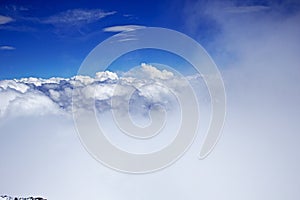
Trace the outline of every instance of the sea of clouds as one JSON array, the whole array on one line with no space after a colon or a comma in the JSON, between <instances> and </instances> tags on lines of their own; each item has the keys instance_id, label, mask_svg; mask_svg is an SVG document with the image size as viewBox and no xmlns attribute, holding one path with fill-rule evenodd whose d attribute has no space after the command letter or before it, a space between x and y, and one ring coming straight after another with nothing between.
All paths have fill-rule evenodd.
<instances>
[{"instance_id":1,"label":"sea of clouds","mask_svg":"<svg viewBox=\"0 0 300 200\"><path fill-rule=\"evenodd\" d=\"M134 111L146 114L154 105L161 105L166 109L170 109L174 103L174 97L172 97L188 86L186 80L192 82L202 77L198 75L183 77L166 70L159 70L154 66L142 63L140 67L125 73L120 77L116 73L108 71L100 72L96 73L94 77L78 75L70 78L65 78L55 77L47 79L29 77L25 78L8 80L0 80L0 117L4 118L9 117L52 114L56 114L67 115L72 113L72 100L74 96L73 90L76 86L77 91L76 95L79 95L80 103L76 103L76 106L84 107L87 100L91 99L95 99L95 107L98 112L102 112L112 109L111 98L114 96L118 96L120 100L125 102L125 96L132 87L135 91L132 95L130 103ZM115 92L116 85L122 88ZM120 101L118 109L122 109L122 104Z\"/></svg>"},{"instance_id":2,"label":"sea of clouds","mask_svg":"<svg viewBox=\"0 0 300 200\"><path fill-rule=\"evenodd\" d=\"M182 76L178 72L161 69L149 64L142 63L140 66L125 73L116 73L108 71L96 73L94 77L78 75L70 78L61 78L57 77L46 79L32 77L0 81L0 138L0 157L6 161L2 164L0 172L1 176L0 193L16 196L32 195L41 196L51 199L60 199L105 198L112 199L120 197L112 191L130 176L110 169L95 161L84 148L76 132L76 126L72 118L72 112L78 108L88 109L86 101L93 100L99 122L107 137L117 147L133 153L144 153L156 151L168 145L174 138L180 126L180 108L175 96L191 84L199 101L199 105L192 105L197 109L203 105L202 115L209 110L209 93L205 90L205 85L200 75ZM119 130L114 121L110 111L117 110L122 112L126 103L129 103L130 112L133 121L138 125L145 126L150 123L149 118L149 111L158 105L165 110L168 115L162 133L151 140L136 140L127 136ZM202 117L201 122L208 124L210 114ZM126 187L137 187L136 183L129 181ZM127 101L128 90L132 91L134 89L129 102ZM112 105L111 101L113 97L117 98L116 104ZM140 179L141 183L148 183L147 179ZM75 94L78 102L72 103ZM120 90L114 90L118 86ZM202 130L208 127L203 126ZM201 148L196 148L198 152Z\"/></svg>"}]
</instances>

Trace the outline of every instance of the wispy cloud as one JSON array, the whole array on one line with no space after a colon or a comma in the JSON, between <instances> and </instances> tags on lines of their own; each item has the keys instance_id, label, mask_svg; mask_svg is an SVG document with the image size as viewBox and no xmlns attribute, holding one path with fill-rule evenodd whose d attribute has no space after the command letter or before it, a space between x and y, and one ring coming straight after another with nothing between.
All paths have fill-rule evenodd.
<instances>
[{"instance_id":1,"label":"wispy cloud","mask_svg":"<svg viewBox=\"0 0 300 200\"><path fill-rule=\"evenodd\" d=\"M105 32L117 32L130 31L142 28L145 28L145 26L135 25L121 25L119 26L115 26L107 27L102 30Z\"/></svg>"},{"instance_id":2,"label":"wispy cloud","mask_svg":"<svg viewBox=\"0 0 300 200\"><path fill-rule=\"evenodd\" d=\"M51 16L42 21L42 23L49 24L51 24L55 26L66 26L64 25L71 26L79 26L95 22L107 16L112 15L116 13L116 11L106 12L100 9L89 9L91 10L83 9L75 9L71 10L68 10Z\"/></svg>"},{"instance_id":3,"label":"wispy cloud","mask_svg":"<svg viewBox=\"0 0 300 200\"><path fill-rule=\"evenodd\" d=\"M14 19L10 17L6 16L0 15L0 25L9 23L14 21Z\"/></svg>"},{"instance_id":4,"label":"wispy cloud","mask_svg":"<svg viewBox=\"0 0 300 200\"><path fill-rule=\"evenodd\" d=\"M53 32L57 34L62 36L68 34L80 33L82 35L86 35L85 31L89 31L88 25L98 21L108 16L113 15L118 12L114 11L104 11L101 9L70 9L59 13L55 13L52 15L44 17L32 16L25 15L21 12L29 11L29 8L12 5L9 5L4 8L6 15L0 15L0 25L6 25L4 26L0 26L0 30L19 31L25 31L23 32L31 31L39 29L39 25L44 24L52 25L54 28ZM19 22L14 24L7 24L14 21ZM75 28L70 30L70 27Z\"/></svg>"},{"instance_id":5,"label":"wispy cloud","mask_svg":"<svg viewBox=\"0 0 300 200\"><path fill-rule=\"evenodd\" d=\"M11 12L28 11L29 9L29 8L24 6L16 5L12 5L14 4L10 5L6 5L5 8L5 9Z\"/></svg>"},{"instance_id":6,"label":"wispy cloud","mask_svg":"<svg viewBox=\"0 0 300 200\"><path fill-rule=\"evenodd\" d=\"M0 46L0 50L15 50L15 47L11 46Z\"/></svg>"},{"instance_id":7,"label":"wispy cloud","mask_svg":"<svg viewBox=\"0 0 300 200\"><path fill-rule=\"evenodd\" d=\"M258 5L260 6L239 6L229 7L225 8L225 12L232 13L249 13L256 12L265 11L270 9L270 7L266 6L262 6Z\"/></svg>"}]
</instances>

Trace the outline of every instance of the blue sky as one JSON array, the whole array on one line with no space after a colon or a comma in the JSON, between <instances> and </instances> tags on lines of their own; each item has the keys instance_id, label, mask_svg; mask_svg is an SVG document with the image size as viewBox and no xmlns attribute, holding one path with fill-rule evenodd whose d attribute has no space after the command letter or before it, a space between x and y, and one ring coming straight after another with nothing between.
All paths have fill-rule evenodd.
<instances>
[{"instance_id":1,"label":"blue sky","mask_svg":"<svg viewBox=\"0 0 300 200\"><path fill-rule=\"evenodd\" d=\"M88 2L84 1L49 1L45 2L37 1L17 2L11 1L3 2L0 5L0 14L12 19L6 23L2 22L0 29L1 40L0 45L12 47L11 49L3 49L0 53L1 64L0 69L0 78L12 78L26 76L39 76L43 77L56 76L68 76L76 74L78 68L86 55L99 43L115 33L106 33L102 31L103 28L111 26L132 24L136 25L157 26L180 29L180 14L171 12L169 1L126 1L92 1ZM68 11L73 19L65 23L63 18L68 18ZM79 20L84 11L88 16L83 20Z\"/></svg>"},{"instance_id":2,"label":"blue sky","mask_svg":"<svg viewBox=\"0 0 300 200\"><path fill-rule=\"evenodd\" d=\"M47 78L53 76L67 77L75 75L81 63L87 54L98 44L115 33L103 32L103 28L119 25L137 25L161 27L173 29L184 33L199 41L216 60L220 59L221 65L225 65L228 60L235 58L235 54L218 47L216 43L218 37L222 36L222 26L214 16L215 8L227 9L228 13L250 16L270 12L289 13L299 7L295 0L286 3L271 1L213 1L209 2L203 1L171 1L165 0L155 1L81 1L13 1L1 1L0 6L0 79L16 78L32 76ZM147 59L140 59L147 62Z\"/></svg>"}]
</instances>

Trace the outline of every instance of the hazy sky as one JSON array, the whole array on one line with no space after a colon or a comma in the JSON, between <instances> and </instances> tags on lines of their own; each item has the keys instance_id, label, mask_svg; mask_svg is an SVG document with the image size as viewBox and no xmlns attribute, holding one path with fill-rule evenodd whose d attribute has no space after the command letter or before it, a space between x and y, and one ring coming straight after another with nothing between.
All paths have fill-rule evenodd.
<instances>
[{"instance_id":1,"label":"hazy sky","mask_svg":"<svg viewBox=\"0 0 300 200\"><path fill-rule=\"evenodd\" d=\"M299 125L300 113L300 55L300 3L291 1L102 1L51 2L29 1L22 3L18 1L1 1L0 8L0 96L0 156L1 160L0 173L0 194L24 196L32 195L41 196L50 199L106 199L110 200L129 199L196 199L299 199L300 173L300 129ZM132 54L116 62L113 68L118 74L102 74L90 79L82 79L87 87L92 86L94 79L106 78L97 97L102 108L108 108L106 103L111 97L111 86L116 76L142 62L180 65L174 67L189 78L199 99L200 111L199 135L187 153L173 165L161 171L144 175L133 175L117 172L102 165L93 159L85 150L79 140L70 112L70 89L73 83L68 79L48 79L53 76L67 78L75 75L81 63L86 56L97 44L121 30L126 30L138 26L155 26L169 28L185 33L203 45L219 68L225 84L227 99L227 114L222 137L211 154L204 160L197 159L210 118L209 98L203 80L194 76L187 63L166 53L146 51ZM162 104L169 96L159 89L155 96L147 96L152 89L151 81L157 79L178 80L166 72L151 68L142 69L144 76L134 76L132 84L141 84L145 87L139 99L148 106L158 102ZM143 147L144 143L140 144L125 141L115 131L109 138L124 148L143 150L151 150L165 142L169 138L168 134L159 139L158 144L145 143L149 145L149 149ZM113 128L113 122L107 117L106 128ZM46 79L19 79L25 77L41 77ZM170 112L175 115L178 110L170 108ZM85 94L90 95L87 89Z\"/></svg>"}]
</instances>

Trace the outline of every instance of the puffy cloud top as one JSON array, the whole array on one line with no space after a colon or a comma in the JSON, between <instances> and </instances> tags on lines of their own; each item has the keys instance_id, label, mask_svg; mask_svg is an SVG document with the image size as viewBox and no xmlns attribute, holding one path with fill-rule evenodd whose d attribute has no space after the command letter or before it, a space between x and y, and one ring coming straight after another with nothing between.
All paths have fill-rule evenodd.
<instances>
[{"instance_id":1,"label":"puffy cloud top","mask_svg":"<svg viewBox=\"0 0 300 200\"><path fill-rule=\"evenodd\" d=\"M163 106L167 109L172 107L172 103L174 100L174 93L179 92L186 84L185 78L175 75L171 72L166 70L160 70L153 66L143 63L140 67L125 73L120 78L116 73L108 71L100 72L96 73L94 77L78 75L70 78L63 78L55 77L47 79L37 78L33 77L9 80L4 80L0 81L0 117L13 116L56 114L70 114L72 109L72 100L73 90L75 87L79 89L79 94L81 103L79 105L84 108L86 100L94 99L97 111L102 112L111 109L111 97L116 96L121 100L119 110L126 103L125 98L130 88L134 88L134 92L131 96L131 104L134 110L146 112L153 104L159 104ZM115 90L117 84L121 90Z\"/></svg>"}]
</instances>

